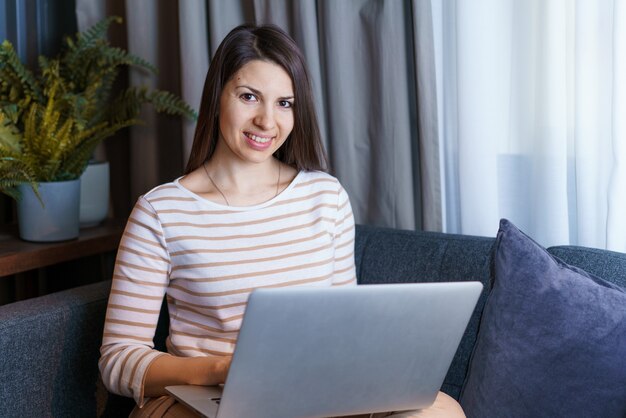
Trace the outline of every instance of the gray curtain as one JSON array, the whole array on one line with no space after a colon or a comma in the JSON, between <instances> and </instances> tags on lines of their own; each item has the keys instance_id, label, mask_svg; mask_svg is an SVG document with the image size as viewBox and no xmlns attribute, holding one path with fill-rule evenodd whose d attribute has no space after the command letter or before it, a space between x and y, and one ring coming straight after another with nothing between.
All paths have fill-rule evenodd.
<instances>
[{"instance_id":1,"label":"gray curtain","mask_svg":"<svg viewBox=\"0 0 626 418\"><path fill-rule=\"evenodd\" d=\"M430 1L404 0L186 0L177 2L177 10L172 11L171 2L147 0L125 1L129 50L157 64L178 62L177 79L170 82L193 107L199 108L201 92L209 61L223 37L235 26L242 23L274 23L287 30L303 50L313 79L319 119L333 174L338 177L350 195L357 222L406 229L441 230L441 202L439 145L437 141L437 113ZM153 139L164 134L147 114L150 125L138 133L134 129L131 154L131 194L140 194L162 181L168 181L160 159L162 142ZM185 163L191 147L194 124L183 122L178 133L179 167ZM131 77L131 82L147 84L163 77L163 71L157 79ZM164 39L163 31L172 34L169 40ZM168 151L168 159L176 155Z\"/></svg>"}]
</instances>

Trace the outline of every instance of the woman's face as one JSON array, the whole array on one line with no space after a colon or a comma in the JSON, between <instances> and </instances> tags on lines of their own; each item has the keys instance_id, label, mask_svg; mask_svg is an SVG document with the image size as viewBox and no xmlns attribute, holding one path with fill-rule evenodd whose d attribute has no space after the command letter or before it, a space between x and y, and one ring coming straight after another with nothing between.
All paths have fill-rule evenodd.
<instances>
[{"instance_id":1,"label":"woman's face","mask_svg":"<svg viewBox=\"0 0 626 418\"><path fill-rule=\"evenodd\" d=\"M294 96L292 80L286 71L278 65L268 61L254 60L244 65L224 86L220 100L219 129L219 140L230 149L235 156L244 161L260 163L266 161L286 140L294 127Z\"/></svg>"}]
</instances>

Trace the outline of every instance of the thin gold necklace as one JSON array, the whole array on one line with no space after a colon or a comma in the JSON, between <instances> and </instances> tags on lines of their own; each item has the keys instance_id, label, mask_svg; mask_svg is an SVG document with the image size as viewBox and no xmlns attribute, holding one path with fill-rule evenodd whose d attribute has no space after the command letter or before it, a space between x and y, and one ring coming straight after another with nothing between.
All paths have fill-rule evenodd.
<instances>
[{"instance_id":1,"label":"thin gold necklace","mask_svg":"<svg viewBox=\"0 0 626 418\"><path fill-rule=\"evenodd\" d=\"M208 172L207 168L206 167L206 163L202 165L207 176L210 181L223 198L226 203L227 206L230 206L228 200L225 195L217 185L212 178ZM274 197L276 197L279 193L280 179L281 169L281 165L279 162L278 171L278 177L276 185L276 192Z\"/></svg>"}]
</instances>

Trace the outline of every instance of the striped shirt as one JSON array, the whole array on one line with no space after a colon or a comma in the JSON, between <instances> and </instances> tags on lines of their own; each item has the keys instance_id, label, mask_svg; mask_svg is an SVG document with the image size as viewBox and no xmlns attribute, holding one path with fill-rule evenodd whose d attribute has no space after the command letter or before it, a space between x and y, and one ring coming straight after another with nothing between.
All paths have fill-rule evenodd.
<instances>
[{"instance_id":1,"label":"striped shirt","mask_svg":"<svg viewBox=\"0 0 626 418\"><path fill-rule=\"evenodd\" d=\"M354 259L354 220L348 196L336 178L324 173L301 171L286 189L270 201L250 207L229 207L206 200L183 187L178 180L157 187L138 199L127 224L118 251L104 329L99 366L105 384L111 392L134 398L139 405L144 405L143 382L149 364L163 353L154 350L153 339L163 297L167 298L170 320L170 333L166 342L168 352L176 356L229 355L233 353L248 297L253 289L263 287L353 285L356 281Z\"/></svg>"}]
</instances>

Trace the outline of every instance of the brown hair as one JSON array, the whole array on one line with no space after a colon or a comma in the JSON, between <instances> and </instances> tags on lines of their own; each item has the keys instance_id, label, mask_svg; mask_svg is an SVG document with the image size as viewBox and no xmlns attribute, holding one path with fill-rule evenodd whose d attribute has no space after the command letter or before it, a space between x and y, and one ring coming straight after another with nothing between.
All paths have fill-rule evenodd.
<instances>
[{"instance_id":1,"label":"brown hair","mask_svg":"<svg viewBox=\"0 0 626 418\"><path fill-rule=\"evenodd\" d=\"M272 25L255 26L251 25L242 25L233 29L220 44L210 65L204 85L199 115L190 156L185 171L185 175L199 167L212 156L217 144L219 128L219 105L223 87L239 69L252 60L260 60L269 61L281 66L289 75L293 83L294 91L294 127L284 144L275 152L275 158L300 170L326 170L327 162L322 143L315 110L310 78L306 67L304 58L295 42L279 27Z\"/></svg>"}]
</instances>

